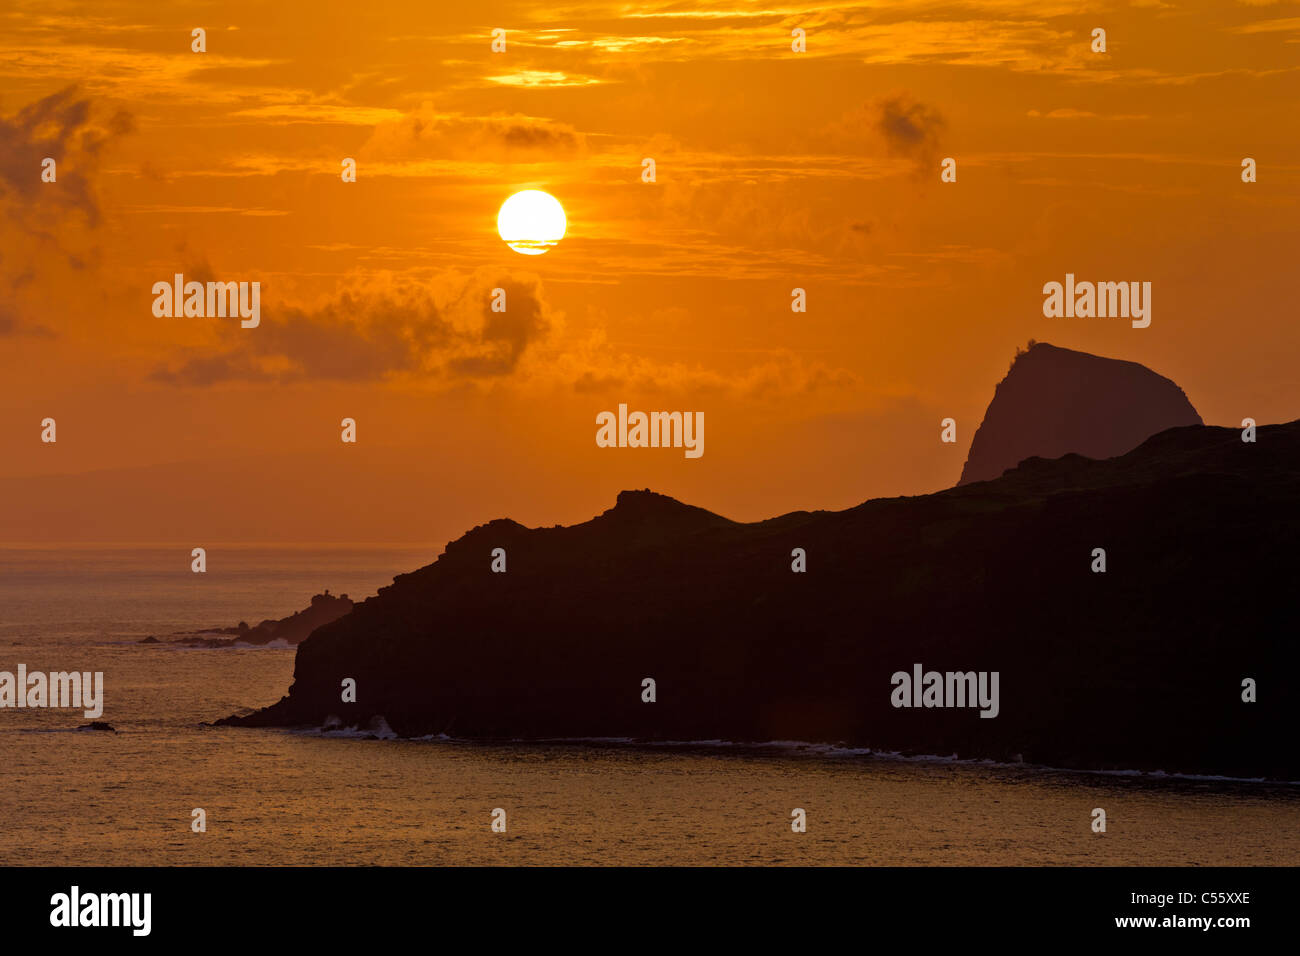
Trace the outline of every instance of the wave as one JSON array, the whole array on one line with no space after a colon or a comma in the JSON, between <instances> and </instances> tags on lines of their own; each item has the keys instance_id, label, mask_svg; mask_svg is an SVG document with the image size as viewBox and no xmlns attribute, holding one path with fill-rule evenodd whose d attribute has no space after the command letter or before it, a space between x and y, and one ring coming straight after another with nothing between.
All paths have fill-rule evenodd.
<instances>
[{"instance_id":1,"label":"wave","mask_svg":"<svg viewBox=\"0 0 1300 956\"><path fill-rule=\"evenodd\" d=\"M330 718L321 727L302 727L287 731L298 735L354 739L403 739L416 742L432 742L474 746L507 744L525 746L562 745L585 745L686 751L705 749L745 754L771 753L844 759L875 760L903 763L982 767L1038 774L1093 775L1132 778L1144 780L1268 785L1300 787L1300 780L1285 781L1260 777L1240 777L1159 770L1068 768L1022 761L1002 761L989 758L964 758L957 754L920 754L796 740L776 740L761 742L741 742L719 739L697 740L653 740L628 737L465 738L440 733L408 738L400 738L380 715L366 728L343 726L339 718Z\"/></svg>"},{"instance_id":2,"label":"wave","mask_svg":"<svg viewBox=\"0 0 1300 956\"><path fill-rule=\"evenodd\" d=\"M344 725L340 718L330 716L321 727L311 728L298 728L289 732L300 735L369 740L370 739L389 740L398 739L398 735L391 728L384 717L380 715L371 719L364 729L354 725Z\"/></svg>"}]
</instances>

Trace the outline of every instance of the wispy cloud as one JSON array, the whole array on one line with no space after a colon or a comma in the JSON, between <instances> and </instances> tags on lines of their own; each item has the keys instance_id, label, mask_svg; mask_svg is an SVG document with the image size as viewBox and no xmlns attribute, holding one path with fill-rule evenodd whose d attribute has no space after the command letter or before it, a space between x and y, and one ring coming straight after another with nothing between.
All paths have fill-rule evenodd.
<instances>
[{"instance_id":1,"label":"wispy cloud","mask_svg":"<svg viewBox=\"0 0 1300 956\"><path fill-rule=\"evenodd\" d=\"M93 119L91 99L80 95L76 87L69 86L24 107L10 117L0 117L0 197L8 203L11 214L31 208L39 196L44 211L40 217L44 223L49 224L48 208L52 207L80 212L92 226L99 222L100 212L93 186L92 177L109 142L130 132L135 124L130 113L119 109L101 120ZM56 162L56 183L42 181L43 163L47 157Z\"/></svg>"},{"instance_id":2,"label":"wispy cloud","mask_svg":"<svg viewBox=\"0 0 1300 956\"><path fill-rule=\"evenodd\" d=\"M596 85L605 82L595 77L572 74L559 71L521 70L513 73L485 77L488 81L503 85L530 88L576 87Z\"/></svg>"}]
</instances>

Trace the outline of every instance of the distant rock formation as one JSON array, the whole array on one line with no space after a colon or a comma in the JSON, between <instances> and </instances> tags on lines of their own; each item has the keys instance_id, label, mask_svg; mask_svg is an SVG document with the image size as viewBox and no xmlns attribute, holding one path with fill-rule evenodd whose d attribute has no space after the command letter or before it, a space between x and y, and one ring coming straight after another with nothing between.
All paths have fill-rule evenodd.
<instances>
[{"instance_id":1,"label":"distant rock formation","mask_svg":"<svg viewBox=\"0 0 1300 956\"><path fill-rule=\"evenodd\" d=\"M327 588L323 594L314 595L308 608L280 620L266 619L251 629L244 621L235 627L215 628L172 635L171 642L204 647L228 647L236 644L265 645L279 640L294 646L306 639L316 628L339 619L351 611L354 604L346 594L332 596ZM162 644L156 637L151 636L137 642L143 644Z\"/></svg>"},{"instance_id":2,"label":"distant rock formation","mask_svg":"<svg viewBox=\"0 0 1300 956\"><path fill-rule=\"evenodd\" d=\"M1029 350L1018 353L1006 377L999 384L973 440L958 485L996 478L1031 456L1053 459L1072 453L1098 460L1127 453L1152 435L1169 428L1203 423L1200 417L1178 385L1137 363L1111 359L1031 341Z\"/></svg>"},{"instance_id":3,"label":"distant rock formation","mask_svg":"<svg viewBox=\"0 0 1300 956\"><path fill-rule=\"evenodd\" d=\"M920 497L874 500L842 512L803 512L742 524L646 491L621 493L614 508L579 526L530 529L505 519L480 526L450 544L434 564L405 575L299 645L289 696L268 708L219 722L239 726L368 726L381 715L399 736L438 734L472 738L622 737L659 740L822 741L892 751L990 758L1076 768L1147 769L1300 780L1300 753L1291 743L1300 656L1293 636L1300 583L1300 422L1258 428L1256 443L1243 443L1237 429L1191 426L1163 431L1129 453L1109 460L1030 458L1001 478ZM1000 705L992 720L968 708L894 707L892 674L925 670L999 672ZM508 552L508 573L491 573L490 555L498 547ZM344 678L356 679L356 703L340 702ZM806 551L806 573L791 571L795 548ZM642 702L643 679L656 681L656 702ZM1258 702L1242 701L1246 679L1257 682ZM1108 554L1105 573L1092 571L1096 547Z\"/></svg>"}]
</instances>

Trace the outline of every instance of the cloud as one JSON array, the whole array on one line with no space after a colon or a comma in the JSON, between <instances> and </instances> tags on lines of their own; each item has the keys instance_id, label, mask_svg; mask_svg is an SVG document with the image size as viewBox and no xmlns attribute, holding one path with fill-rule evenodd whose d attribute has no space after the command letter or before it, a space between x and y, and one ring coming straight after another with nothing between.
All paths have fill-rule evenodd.
<instances>
[{"instance_id":1,"label":"cloud","mask_svg":"<svg viewBox=\"0 0 1300 956\"><path fill-rule=\"evenodd\" d=\"M399 378L443 382L500 378L513 374L530 346L546 337L561 321L547 304L536 275L500 275L483 269L469 276L445 274L427 283L382 280L367 287L345 291L316 309L263 307L260 327L238 331L239 345L223 353L196 355L176 365L155 368L152 379L166 384L204 386L230 381L265 382L326 381L363 382ZM492 312L494 288L505 291L506 312Z\"/></svg>"},{"instance_id":2,"label":"cloud","mask_svg":"<svg viewBox=\"0 0 1300 956\"><path fill-rule=\"evenodd\" d=\"M596 85L605 82L595 77L556 71L520 70L513 73L486 77L488 81L502 85L530 88L545 88L568 87Z\"/></svg>"},{"instance_id":3,"label":"cloud","mask_svg":"<svg viewBox=\"0 0 1300 956\"><path fill-rule=\"evenodd\" d=\"M480 309L482 324L477 333L477 341L469 352L449 359L449 367L455 375L475 377L508 375L515 369L529 344L540 339L550 330L551 324L541 297L539 283L507 278L497 287L505 291L507 308L505 312L492 312L490 296L482 295Z\"/></svg>"},{"instance_id":4,"label":"cloud","mask_svg":"<svg viewBox=\"0 0 1300 956\"><path fill-rule=\"evenodd\" d=\"M780 348L753 350L759 358L746 364L723 368L708 367L697 362L663 361L629 353L612 345L604 328L598 328L558 356L544 372L545 379L582 395L609 395L616 392L641 394L707 396L785 403L792 398L806 398L813 395L850 395L860 390L864 384L856 373Z\"/></svg>"},{"instance_id":5,"label":"cloud","mask_svg":"<svg viewBox=\"0 0 1300 956\"><path fill-rule=\"evenodd\" d=\"M333 382L448 386L493 384L542 395L551 389L600 395L614 388L648 393L712 395L780 402L794 396L831 393L848 394L862 385L854 373L781 349L760 350L756 360L728 369L638 356L610 343L603 326L579 338L565 338L563 317L548 304L538 276L481 269L471 274L444 273L421 283L384 276L343 292L312 308L273 308L264 302L260 327L244 331L232 320L191 319L200 322L232 322L226 341L237 345L212 352L199 351L173 364L155 368L150 379L165 385L203 387L227 383L302 384ZM506 311L492 312L493 289L505 290ZM690 322L690 314L683 310L672 321Z\"/></svg>"},{"instance_id":6,"label":"cloud","mask_svg":"<svg viewBox=\"0 0 1300 956\"><path fill-rule=\"evenodd\" d=\"M361 151L361 155L374 159L416 159L457 157L481 160L516 160L549 159L586 152L586 137L572 126L549 119L516 113L485 116L469 116L457 113L439 113L428 103L399 120L379 124Z\"/></svg>"},{"instance_id":7,"label":"cloud","mask_svg":"<svg viewBox=\"0 0 1300 956\"><path fill-rule=\"evenodd\" d=\"M878 148L890 157L913 160L918 172L932 172L941 150L939 138L946 125L945 119L937 109L916 100L907 92L899 92L873 101L850 111L825 130L834 144L843 148Z\"/></svg>"},{"instance_id":8,"label":"cloud","mask_svg":"<svg viewBox=\"0 0 1300 956\"><path fill-rule=\"evenodd\" d=\"M1300 17L1292 17L1258 21L1231 28L1227 32L1239 34L1250 34L1280 32L1300 32Z\"/></svg>"},{"instance_id":9,"label":"cloud","mask_svg":"<svg viewBox=\"0 0 1300 956\"><path fill-rule=\"evenodd\" d=\"M888 153L893 156L903 156L916 159L927 164L939 151L938 135L945 125L945 121L938 111L914 100L907 93L878 100L872 105L875 128L883 136Z\"/></svg>"},{"instance_id":10,"label":"cloud","mask_svg":"<svg viewBox=\"0 0 1300 956\"><path fill-rule=\"evenodd\" d=\"M229 115L259 119L274 119L290 122L345 125L373 126L383 122L400 121L404 115L398 110L389 108L323 103L280 103L270 105L234 111Z\"/></svg>"},{"instance_id":11,"label":"cloud","mask_svg":"<svg viewBox=\"0 0 1300 956\"><path fill-rule=\"evenodd\" d=\"M92 120L92 104L88 98L78 98L75 85L28 104L11 117L0 117L0 194L13 216L31 213L39 202L39 218L42 223L49 224L51 207L79 212L92 227L99 223L100 212L92 184L92 177L109 142L132 131L135 123L128 112L118 111L101 123ZM47 157L55 160L57 176L56 183L41 182L42 162Z\"/></svg>"},{"instance_id":12,"label":"cloud","mask_svg":"<svg viewBox=\"0 0 1300 956\"><path fill-rule=\"evenodd\" d=\"M9 338L23 336L42 338L52 338L56 334L50 329L41 325L23 322L4 306L0 306L0 338Z\"/></svg>"},{"instance_id":13,"label":"cloud","mask_svg":"<svg viewBox=\"0 0 1300 956\"><path fill-rule=\"evenodd\" d=\"M134 129L132 115L122 110L107 115L73 85L25 105L12 114L0 116L0 248L0 282L8 293L0 314L0 337L30 336L51 337L56 333L37 320L55 313L54 299L95 285L86 275L100 263L101 210L96 188L99 172L111 144ZM43 181L44 159L54 159L55 182Z\"/></svg>"},{"instance_id":14,"label":"cloud","mask_svg":"<svg viewBox=\"0 0 1300 956\"><path fill-rule=\"evenodd\" d=\"M1100 115L1094 112L1070 107L1054 109L1044 114L1035 109L1030 109L1026 114L1029 118L1066 119L1095 119L1118 120L1145 120L1150 118L1148 114L1122 114Z\"/></svg>"}]
</instances>

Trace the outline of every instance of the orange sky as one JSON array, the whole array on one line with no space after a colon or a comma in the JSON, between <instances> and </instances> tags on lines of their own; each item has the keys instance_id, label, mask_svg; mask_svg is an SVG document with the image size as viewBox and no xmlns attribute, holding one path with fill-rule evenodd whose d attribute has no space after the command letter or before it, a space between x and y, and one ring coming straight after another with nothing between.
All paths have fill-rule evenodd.
<instances>
[{"instance_id":1,"label":"orange sky","mask_svg":"<svg viewBox=\"0 0 1300 956\"><path fill-rule=\"evenodd\" d=\"M105 3L16 3L0 15L0 542L227 542L443 542L494 516L547 525L582 520L610 506L618 489L647 486L745 521L802 508L845 508L873 496L930 492L956 482L974 429L1016 349L1030 338L1143 363L1178 382L1208 423L1288 421L1300 416L1300 334L1295 330L1300 172L1300 4L1266 2L687 3ZM1153 324L1139 331L1123 321L1043 318L1041 286L1069 272L1088 279L1152 281ZM633 409L705 411L706 454L595 447L595 414L623 402ZM151 286L181 271L188 278L262 282L261 327L215 318L155 318ZM495 234L497 207L518 188L544 188L565 204L569 233L542 258L516 255ZM506 318L485 311L495 286L511 293ZM958 445L939 443L939 420L958 419ZM358 420L359 444L339 442L341 418ZM40 183L42 157L58 158L58 183ZM40 420L57 418L58 444L40 443ZM939 182L939 160L957 159L958 182ZM358 183L340 181L341 158L357 158ZM1244 156L1259 161L1258 183L1240 182ZM789 311L794 286L808 290L808 313ZM1090 31L1107 29L1108 53L1090 52ZM207 53L191 53L191 28L207 29ZM807 53L790 51L791 28L807 30ZM507 52L490 52L492 28L507 29ZM658 183L640 182L645 156L656 158Z\"/></svg>"}]
</instances>

